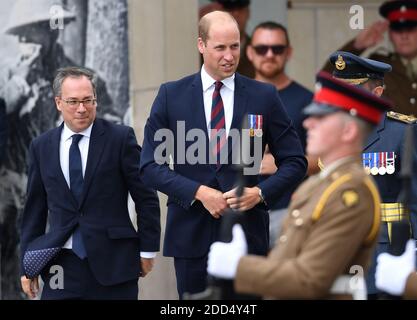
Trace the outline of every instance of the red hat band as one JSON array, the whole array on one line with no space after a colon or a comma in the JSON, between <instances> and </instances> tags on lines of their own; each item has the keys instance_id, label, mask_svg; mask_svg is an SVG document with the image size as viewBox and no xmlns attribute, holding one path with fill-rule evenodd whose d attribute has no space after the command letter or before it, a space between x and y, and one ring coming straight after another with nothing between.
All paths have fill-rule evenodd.
<instances>
[{"instance_id":1,"label":"red hat band","mask_svg":"<svg viewBox=\"0 0 417 320\"><path fill-rule=\"evenodd\" d=\"M319 91L315 93L314 102L332 105L340 108L350 112L350 110L355 109L358 115L363 118L367 120L376 124L378 124L382 116L382 112L374 108L363 102L326 87L322 87Z\"/></svg>"},{"instance_id":2,"label":"red hat band","mask_svg":"<svg viewBox=\"0 0 417 320\"><path fill-rule=\"evenodd\" d=\"M410 9L404 10L398 9L398 10L390 12L387 17L389 21L394 21L392 22L403 20L412 20L417 21L417 9Z\"/></svg>"}]
</instances>

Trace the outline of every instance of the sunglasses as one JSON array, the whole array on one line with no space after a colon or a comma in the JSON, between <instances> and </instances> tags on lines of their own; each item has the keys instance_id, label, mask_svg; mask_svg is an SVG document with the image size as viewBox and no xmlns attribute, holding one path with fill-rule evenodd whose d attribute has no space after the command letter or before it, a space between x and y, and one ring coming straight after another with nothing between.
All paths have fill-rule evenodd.
<instances>
[{"instance_id":1,"label":"sunglasses","mask_svg":"<svg viewBox=\"0 0 417 320\"><path fill-rule=\"evenodd\" d=\"M269 50L270 49L271 49L274 55L282 55L287 47L286 45L270 45L272 46L264 45L256 45L258 46L253 46L254 49L257 54L262 56L266 55Z\"/></svg>"}]
</instances>

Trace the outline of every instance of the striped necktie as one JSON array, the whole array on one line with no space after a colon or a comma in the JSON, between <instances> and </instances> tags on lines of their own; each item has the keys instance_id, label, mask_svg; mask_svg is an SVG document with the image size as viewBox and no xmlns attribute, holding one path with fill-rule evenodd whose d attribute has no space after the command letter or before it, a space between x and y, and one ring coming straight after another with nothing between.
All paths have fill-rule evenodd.
<instances>
[{"instance_id":1,"label":"striped necktie","mask_svg":"<svg viewBox=\"0 0 417 320\"><path fill-rule=\"evenodd\" d=\"M215 157L217 166L218 168L220 165L220 152L226 141L225 118L224 108L222 98L220 94L221 87L223 86L223 82L217 81L215 83L215 88L212 97L212 101L211 116L210 127L211 131L210 136L210 141L211 151Z\"/></svg>"}]
</instances>

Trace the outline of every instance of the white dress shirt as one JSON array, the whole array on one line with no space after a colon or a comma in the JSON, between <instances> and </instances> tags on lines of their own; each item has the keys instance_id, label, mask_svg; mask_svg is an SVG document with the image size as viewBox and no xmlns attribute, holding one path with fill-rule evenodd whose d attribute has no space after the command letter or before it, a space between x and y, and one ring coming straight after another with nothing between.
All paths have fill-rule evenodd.
<instances>
[{"instance_id":1,"label":"white dress shirt","mask_svg":"<svg viewBox=\"0 0 417 320\"><path fill-rule=\"evenodd\" d=\"M70 189L69 164L69 153L70 147L72 143L72 136L77 133L74 132L64 123L63 129L61 133L60 148L60 163L62 171L68 186ZM82 166L82 173L84 178L88 155L90 137L93 124L91 124L88 128L83 131L78 133L84 136L80 140L78 145L80 150ZM72 235L66 242L63 247L67 249L72 249Z\"/></svg>"},{"instance_id":2,"label":"white dress shirt","mask_svg":"<svg viewBox=\"0 0 417 320\"><path fill-rule=\"evenodd\" d=\"M69 188L70 188L69 165L69 153L70 147L72 143L72 136L77 133L74 132L64 123L64 127L61 134L60 147L60 163L62 171ZM82 166L82 173L84 178L86 168L88 155L91 132L93 124L92 124L86 129L77 134L83 135L78 144L80 150ZM144 258L156 258L156 252L141 252L140 256ZM72 249L72 234L62 248Z\"/></svg>"},{"instance_id":3,"label":"white dress shirt","mask_svg":"<svg viewBox=\"0 0 417 320\"><path fill-rule=\"evenodd\" d=\"M235 73L230 77L226 78L221 81L223 85L220 90L220 94L222 98L224 108L226 136L228 136L230 129L232 121L233 115L234 99L235 81ZM203 94L204 106L207 128L208 135L210 138L210 125L211 117L212 101L212 97L215 87L214 83L216 82L206 71L203 64L201 70L201 74Z\"/></svg>"}]
</instances>

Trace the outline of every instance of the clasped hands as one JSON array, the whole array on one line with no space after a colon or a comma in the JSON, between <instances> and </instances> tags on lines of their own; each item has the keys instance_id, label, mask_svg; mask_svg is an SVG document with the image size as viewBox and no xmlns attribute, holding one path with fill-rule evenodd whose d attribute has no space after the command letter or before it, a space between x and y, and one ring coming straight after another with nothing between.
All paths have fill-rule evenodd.
<instances>
[{"instance_id":1,"label":"clasped hands","mask_svg":"<svg viewBox=\"0 0 417 320\"><path fill-rule=\"evenodd\" d=\"M236 188L224 193L216 189L207 186L201 185L196 192L195 199L201 201L204 206L214 218L219 219L228 208L244 211L249 210L259 203L261 199L259 195L259 188L255 186L256 187L250 187L245 188L242 196L237 198L236 192Z\"/></svg>"}]
</instances>

